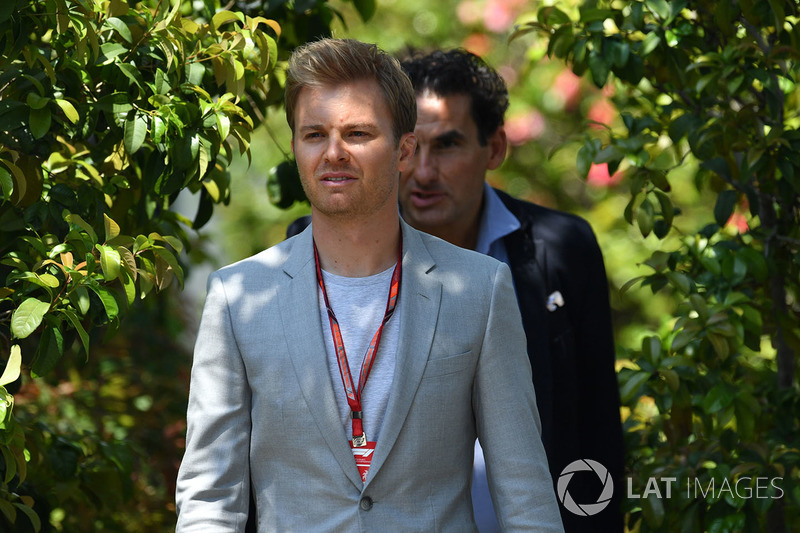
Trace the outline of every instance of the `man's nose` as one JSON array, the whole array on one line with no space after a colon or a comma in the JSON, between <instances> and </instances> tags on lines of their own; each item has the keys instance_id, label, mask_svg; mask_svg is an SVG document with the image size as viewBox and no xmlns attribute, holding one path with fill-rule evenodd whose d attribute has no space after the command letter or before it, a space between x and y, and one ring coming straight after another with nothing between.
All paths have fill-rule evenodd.
<instances>
[{"instance_id":1,"label":"man's nose","mask_svg":"<svg viewBox=\"0 0 800 533\"><path fill-rule=\"evenodd\" d=\"M346 149L344 141L339 135L329 135L325 153L325 159L330 162L343 161L348 159L349 155Z\"/></svg>"},{"instance_id":2,"label":"man's nose","mask_svg":"<svg viewBox=\"0 0 800 533\"><path fill-rule=\"evenodd\" d=\"M412 159L412 163L409 174L420 184L430 183L436 180L438 173L438 169L436 163L435 158L431 156L430 151L420 146Z\"/></svg>"}]
</instances>

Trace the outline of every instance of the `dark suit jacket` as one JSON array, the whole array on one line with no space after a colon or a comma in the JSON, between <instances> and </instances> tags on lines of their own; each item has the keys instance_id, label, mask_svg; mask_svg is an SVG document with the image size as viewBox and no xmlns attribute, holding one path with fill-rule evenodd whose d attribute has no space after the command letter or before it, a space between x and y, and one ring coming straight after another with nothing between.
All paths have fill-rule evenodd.
<instances>
[{"instance_id":1,"label":"dark suit jacket","mask_svg":"<svg viewBox=\"0 0 800 533\"><path fill-rule=\"evenodd\" d=\"M566 466L577 459L593 459L607 468L614 482L614 496L607 508L593 516L578 516L560 506L566 532L621 532L623 528L620 506L623 490L624 455L619 393L615 370L615 354L606 275L601 252L590 225L579 217L516 199L501 191L497 192L504 204L520 220L521 228L504 238L525 329L538 406L542 423L542 436L554 482L558 483L559 476ZM569 493L577 503L595 503L602 485L593 473L587 471L568 485ZM559 290L565 304L552 312L546 309L547 296Z\"/></svg>"},{"instance_id":2,"label":"dark suit jacket","mask_svg":"<svg viewBox=\"0 0 800 533\"><path fill-rule=\"evenodd\" d=\"M579 516L559 505L566 533L618 533L623 531L623 520L620 506L624 489L624 455L619 393L615 370L615 353L608 294L608 285L601 251L590 225L580 217L520 200L498 190L499 197L521 223L521 228L504 238L526 335L536 397L542 425L542 437L553 479L557 489L559 476L566 466L576 460L591 459L606 467L613 480L614 490L612 501L604 510L594 516ZM569 494L577 504L595 504L603 486L596 474L589 472L578 472L567 486ZM565 304L551 312L546 309L547 297L555 291L561 292ZM303 217L293 222L286 231L288 236L298 233L308 225L311 217Z\"/></svg>"}]
</instances>

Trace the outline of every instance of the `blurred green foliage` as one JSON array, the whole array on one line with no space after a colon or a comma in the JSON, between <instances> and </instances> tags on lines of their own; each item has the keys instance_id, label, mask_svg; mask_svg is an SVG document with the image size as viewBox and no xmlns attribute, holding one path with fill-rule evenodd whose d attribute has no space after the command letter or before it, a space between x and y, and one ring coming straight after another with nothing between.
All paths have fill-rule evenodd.
<instances>
[{"instance_id":1,"label":"blurred green foliage","mask_svg":"<svg viewBox=\"0 0 800 533\"><path fill-rule=\"evenodd\" d=\"M643 262L648 270L624 285L623 290L639 285L652 293L667 293L676 304L673 315L661 318L660 329L642 337L640 345L622 346L619 380L627 417L625 424L633 492L647 497L627 500L628 526L639 531L784 531L800 528L800 397L797 360L800 349L800 140L797 77L800 73L799 4L795 1L756 2L738 1L703 2L649 0L620 2L588 1L572 6L543 6L518 32L537 32L548 37L547 55L565 61L574 71L610 93L620 118L598 130L586 132L576 160L577 171L587 176L598 163L623 176L629 194L621 216L645 239L655 237L660 247ZM709 486L712 481L755 489L758 478L773 481L773 487L758 498L740 490L712 492L708 498L683 490L671 499L647 491L651 479L663 477ZM687 220L681 200L673 192L688 168L703 210Z\"/></svg>"}]
</instances>

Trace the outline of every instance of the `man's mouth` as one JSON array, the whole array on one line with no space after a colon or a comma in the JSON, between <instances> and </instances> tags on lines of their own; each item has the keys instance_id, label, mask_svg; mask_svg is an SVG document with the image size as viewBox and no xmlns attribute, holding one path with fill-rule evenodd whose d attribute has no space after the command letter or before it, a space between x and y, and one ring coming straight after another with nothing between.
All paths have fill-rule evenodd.
<instances>
[{"instance_id":1,"label":"man's mouth","mask_svg":"<svg viewBox=\"0 0 800 533\"><path fill-rule=\"evenodd\" d=\"M413 205L420 208L427 207L437 203L446 197L442 191L413 191L411 195L411 200Z\"/></svg>"}]
</instances>

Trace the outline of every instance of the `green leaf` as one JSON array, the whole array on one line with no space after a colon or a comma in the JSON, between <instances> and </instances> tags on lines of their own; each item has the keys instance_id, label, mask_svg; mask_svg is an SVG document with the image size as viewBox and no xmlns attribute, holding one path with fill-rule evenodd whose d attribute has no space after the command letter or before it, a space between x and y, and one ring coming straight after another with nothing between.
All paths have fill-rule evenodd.
<instances>
[{"instance_id":1,"label":"green leaf","mask_svg":"<svg viewBox=\"0 0 800 533\"><path fill-rule=\"evenodd\" d=\"M0 446L6 469L5 476L3 480L6 484L10 483L16 475L16 462L7 445ZM8 415L8 408L4 396L7 394L4 388L0 387L0 423L3 423ZM16 513L9 513L7 509L9 508L14 511L13 505L6 500L0 500L0 509L12 525L15 521ZM13 396L9 394L8 396L13 400ZM2 506L8 506L7 508Z\"/></svg>"},{"instance_id":2,"label":"green leaf","mask_svg":"<svg viewBox=\"0 0 800 533\"><path fill-rule=\"evenodd\" d=\"M157 257L163 259L171 268L174 274L178 279L181 285L183 284L183 271L175 255L166 248L158 246L154 246L152 250L156 253Z\"/></svg>"},{"instance_id":3,"label":"green leaf","mask_svg":"<svg viewBox=\"0 0 800 533\"><path fill-rule=\"evenodd\" d=\"M654 217L654 209L652 204L646 197L639 207L637 215L637 223L643 237L647 237L653 229Z\"/></svg>"},{"instance_id":4,"label":"green leaf","mask_svg":"<svg viewBox=\"0 0 800 533\"><path fill-rule=\"evenodd\" d=\"M667 0L645 0L645 4L651 11L654 14L658 17L663 20L669 19L671 12L670 6Z\"/></svg>"},{"instance_id":5,"label":"green leaf","mask_svg":"<svg viewBox=\"0 0 800 533\"><path fill-rule=\"evenodd\" d=\"M42 282L44 286L52 288L56 288L61 285L60 281L56 277L51 274L47 273L43 273L42 275L37 275L38 279Z\"/></svg>"},{"instance_id":6,"label":"green leaf","mask_svg":"<svg viewBox=\"0 0 800 533\"><path fill-rule=\"evenodd\" d=\"M99 244L95 246L100 252L100 264L106 281L110 281L115 279L118 277L121 267L121 258L119 253L114 247Z\"/></svg>"},{"instance_id":7,"label":"green leaf","mask_svg":"<svg viewBox=\"0 0 800 533\"><path fill-rule=\"evenodd\" d=\"M244 23L244 19L242 14L237 12L225 11L221 11L212 16L212 25L217 29L221 26L227 23L236 21Z\"/></svg>"},{"instance_id":8,"label":"green leaf","mask_svg":"<svg viewBox=\"0 0 800 533\"><path fill-rule=\"evenodd\" d=\"M589 144L582 145L577 154L576 167L579 175L585 179L588 175L590 169L593 162L594 152L593 147Z\"/></svg>"},{"instance_id":9,"label":"green leaf","mask_svg":"<svg viewBox=\"0 0 800 533\"><path fill-rule=\"evenodd\" d=\"M635 398L636 394L642 386L645 383L649 380L652 374L644 371L639 371L632 374L621 384L620 391L620 397L623 404L627 404Z\"/></svg>"},{"instance_id":10,"label":"green leaf","mask_svg":"<svg viewBox=\"0 0 800 533\"><path fill-rule=\"evenodd\" d=\"M714 209L714 214L715 220L720 227L724 227L727 223L733 213L736 204L738 199L738 193L734 190L723 190L718 197Z\"/></svg>"},{"instance_id":11,"label":"green leaf","mask_svg":"<svg viewBox=\"0 0 800 533\"><path fill-rule=\"evenodd\" d=\"M0 166L0 189L2 189L2 194L4 203L9 201L14 188L14 183L13 179L11 175L4 167Z\"/></svg>"},{"instance_id":12,"label":"green leaf","mask_svg":"<svg viewBox=\"0 0 800 533\"><path fill-rule=\"evenodd\" d=\"M168 75L161 69L157 67L155 77L155 93L161 95L165 95L170 92L172 88L169 79Z\"/></svg>"},{"instance_id":13,"label":"green leaf","mask_svg":"<svg viewBox=\"0 0 800 533\"><path fill-rule=\"evenodd\" d=\"M35 357L32 364L31 373L33 377L41 377L51 372L61 358L64 352L63 335L58 327L51 325L50 327L46 327L43 334Z\"/></svg>"},{"instance_id":14,"label":"green leaf","mask_svg":"<svg viewBox=\"0 0 800 533\"><path fill-rule=\"evenodd\" d=\"M129 154L134 154L142 145L145 139L147 132L148 124L147 115L131 112L124 124L124 143L126 150Z\"/></svg>"},{"instance_id":15,"label":"green leaf","mask_svg":"<svg viewBox=\"0 0 800 533\"><path fill-rule=\"evenodd\" d=\"M640 54L643 56L647 56L657 48L660 43L661 39L659 35L655 32L651 30L645 37L642 42Z\"/></svg>"},{"instance_id":16,"label":"green leaf","mask_svg":"<svg viewBox=\"0 0 800 533\"><path fill-rule=\"evenodd\" d=\"M191 84L196 85L201 85L203 77L205 70L204 66L199 63L194 62L190 63L186 63L185 70L186 81Z\"/></svg>"},{"instance_id":17,"label":"green leaf","mask_svg":"<svg viewBox=\"0 0 800 533\"><path fill-rule=\"evenodd\" d=\"M26 338L38 328L41 323L44 316L50 308L50 303L42 301L36 298L28 298L22 302L12 315L11 324L11 331L14 336L19 339Z\"/></svg>"},{"instance_id":18,"label":"green leaf","mask_svg":"<svg viewBox=\"0 0 800 533\"><path fill-rule=\"evenodd\" d=\"M30 122L30 131L35 139L40 139L46 135L49 131L51 126L52 116L49 108L45 107L40 109L31 109L29 118Z\"/></svg>"},{"instance_id":19,"label":"green leaf","mask_svg":"<svg viewBox=\"0 0 800 533\"><path fill-rule=\"evenodd\" d=\"M45 108L51 100L49 97L41 96L34 92L29 92L26 97L26 102L29 107L37 110Z\"/></svg>"},{"instance_id":20,"label":"green leaf","mask_svg":"<svg viewBox=\"0 0 800 533\"><path fill-rule=\"evenodd\" d=\"M120 228L118 224L106 214L103 214L104 220L104 227L105 231L106 241L109 241L120 235Z\"/></svg>"},{"instance_id":21,"label":"green leaf","mask_svg":"<svg viewBox=\"0 0 800 533\"><path fill-rule=\"evenodd\" d=\"M224 141L230 133L230 118L223 114L218 112L216 115L217 126L219 131L220 140Z\"/></svg>"},{"instance_id":22,"label":"green leaf","mask_svg":"<svg viewBox=\"0 0 800 533\"><path fill-rule=\"evenodd\" d=\"M106 23L119 33L120 36L126 41L131 44L133 43L133 38L130 29L126 23L120 19L116 17L111 17L106 20Z\"/></svg>"},{"instance_id":23,"label":"green leaf","mask_svg":"<svg viewBox=\"0 0 800 533\"><path fill-rule=\"evenodd\" d=\"M70 309L62 309L61 311L67 318L73 326L80 338L85 352L88 358L89 352L89 347L90 343L88 334L81 323L79 317ZM80 289L87 290L83 287L80 287Z\"/></svg>"},{"instance_id":24,"label":"green leaf","mask_svg":"<svg viewBox=\"0 0 800 533\"><path fill-rule=\"evenodd\" d=\"M540 9L537 15L538 21L547 25L552 26L570 23L571 21L568 15L561 10L554 6L547 6ZM584 22L583 17L583 13L580 21Z\"/></svg>"},{"instance_id":25,"label":"green leaf","mask_svg":"<svg viewBox=\"0 0 800 533\"><path fill-rule=\"evenodd\" d=\"M93 284L88 287L100 298L100 299L109 320L114 320L119 314L119 308L116 300L113 295L109 290L102 286Z\"/></svg>"},{"instance_id":26,"label":"green leaf","mask_svg":"<svg viewBox=\"0 0 800 533\"><path fill-rule=\"evenodd\" d=\"M686 294L690 294L692 285L690 278L684 274L679 272L669 271L665 273L665 274L671 285L678 289L681 293Z\"/></svg>"},{"instance_id":27,"label":"green leaf","mask_svg":"<svg viewBox=\"0 0 800 533\"><path fill-rule=\"evenodd\" d=\"M76 225L87 233L90 237L93 243L97 241L97 235L93 228L81 217L79 215L72 213L67 213L64 218L66 222Z\"/></svg>"},{"instance_id":28,"label":"green leaf","mask_svg":"<svg viewBox=\"0 0 800 533\"><path fill-rule=\"evenodd\" d=\"M119 278L122 283L128 305L132 305L135 300L136 296L136 291L135 282L132 276L125 270L121 270L120 273Z\"/></svg>"},{"instance_id":29,"label":"green leaf","mask_svg":"<svg viewBox=\"0 0 800 533\"><path fill-rule=\"evenodd\" d=\"M113 43L105 43L100 45L101 59L104 60L99 63L101 64L108 64L112 62L116 57L129 51L127 47L126 47L121 44L111 42Z\"/></svg>"},{"instance_id":30,"label":"green leaf","mask_svg":"<svg viewBox=\"0 0 800 533\"><path fill-rule=\"evenodd\" d=\"M595 50L592 50L589 55L588 62L592 76L592 80L598 88L602 88L606 83L610 70L609 64L606 58Z\"/></svg>"},{"instance_id":31,"label":"green leaf","mask_svg":"<svg viewBox=\"0 0 800 533\"><path fill-rule=\"evenodd\" d=\"M660 497L654 494L650 494L641 501L642 507L642 513L648 526L657 530L662 526L665 516L665 509Z\"/></svg>"},{"instance_id":32,"label":"green leaf","mask_svg":"<svg viewBox=\"0 0 800 533\"><path fill-rule=\"evenodd\" d=\"M12 345L7 363L3 373L0 377L0 386L4 386L15 381L19 378L20 374L22 360L21 357L21 350L19 345Z\"/></svg>"},{"instance_id":33,"label":"green leaf","mask_svg":"<svg viewBox=\"0 0 800 533\"><path fill-rule=\"evenodd\" d=\"M660 189L656 189L654 192L659 203L659 205L664 222L668 228L671 227L674 216L674 208L669 196Z\"/></svg>"},{"instance_id":34,"label":"green leaf","mask_svg":"<svg viewBox=\"0 0 800 533\"><path fill-rule=\"evenodd\" d=\"M657 364L661 356L661 341L659 337L655 336L647 336L642 339L642 352L644 357L653 364Z\"/></svg>"},{"instance_id":35,"label":"green leaf","mask_svg":"<svg viewBox=\"0 0 800 533\"><path fill-rule=\"evenodd\" d=\"M685 328L679 331L675 336L671 344L671 351L676 352L680 350L686 346L698 337L697 329Z\"/></svg>"},{"instance_id":36,"label":"green leaf","mask_svg":"<svg viewBox=\"0 0 800 533\"><path fill-rule=\"evenodd\" d=\"M117 246L117 250L120 254L122 261L122 266L129 274L135 278L136 274L137 267L134 255L129 249L123 246Z\"/></svg>"},{"instance_id":37,"label":"green leaf","mask_svg":"<svg viewBox=\"0 0 800 533\"><path fill-rule=\"evenodd\" d=\"M144 91L144 87L141 79L141 75L137 67L131 64L127 63L117 63L117 66L120 70L130 81Z\"/></svg>"},{"instance_id":38,"label":"green leaf","mask_svg":"<svg viewBox=\"0 0 800 533\"><path fill-rule=\"evenodd\" d=\"M38 515L34 509L22 503L15 502L13 505L19 510L23 512L30 521L33 527L35 532L41 531L41 520Z\"/></svg>"},{"instance_id":39,"label":"green leaf","mask_svg":"<svg viewBox=\"0 0 800 533\"><path fill-rule=\"evenodd\" d=\"M564 59L573 48L575 40L572 25L563 25L555 31L555 32L551 37L548 46L548 55L550 56L555 55L556 57Z\"/></svg>"},{"instance_id":40,"label":"green leaf","mask_svg":"<svg viewBox=\"0 0 800 533\"><path fill-rule=\"evenodd\" d=\"M375 0L353 0L354 5L360 16L362 21L366 22L370 20L374 14L376 10L376 4Z\"/></svg>"},{"instance_id":41,"label":"green leaf","mask_svg":"<svg viewBox=\"0 0 800 533\"><path fill-rule=\"evenodd\" d=\"M703 399L702 404L704 411L708 414L713 414L726 408L732 404L736 397L735 390L729 385L725 383L719 383L710 390Z\"/></svg>"},{"instance_id":42,"label":"green leaf","mask_svg":"<svg viewBox=\"0 0 800 533\"><path fill-rule=\"evenodd\" d=\"M80 120L80 116L73 104L66 100L62 99L55 99L56 104L61 108L65 115L72 123L76 123Z\"/></svg>"},{"instance_id":43,"label":"green leaf","mask_svg":"<svg viewBox=\"0 0 800 533\"><path fill-rule=\"evenodd\" d=\"M11 16L14 12L16 8L16 3L13 1L7 1L0 4L0 24L5 23Z\"/></svg>"}]
</instances>

